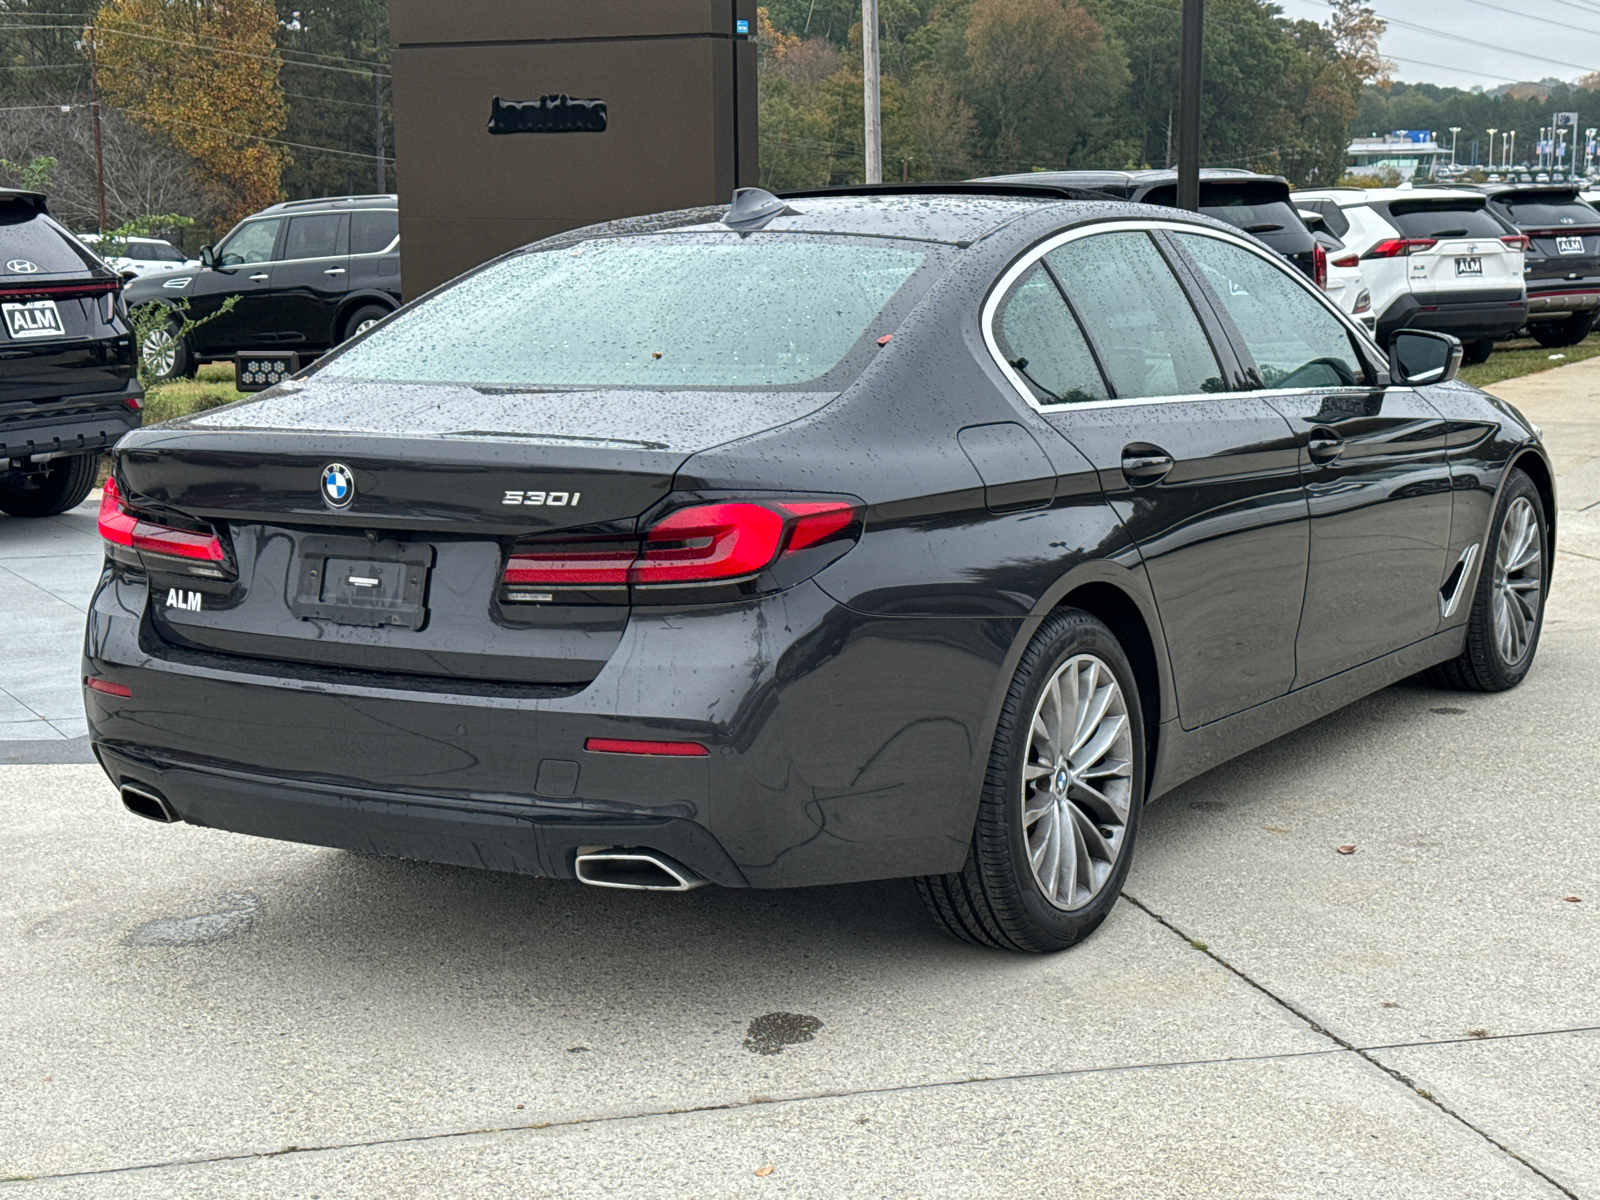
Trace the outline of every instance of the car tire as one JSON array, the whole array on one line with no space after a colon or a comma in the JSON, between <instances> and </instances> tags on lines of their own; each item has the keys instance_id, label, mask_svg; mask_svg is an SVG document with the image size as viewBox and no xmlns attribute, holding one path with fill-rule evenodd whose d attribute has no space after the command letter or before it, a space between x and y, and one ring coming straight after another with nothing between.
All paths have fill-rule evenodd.
<instances>
[{"instance_id":1,"label":"car tire","mask_svg":"<svg viewBox=\"0 0 1600 1200\"><path fill-rule=\"evenodd\" d=\"M1474 589L1464 649L1456 658L1428 670L1428 681L1452 689L1486 692L1506 691L1520 683L1532 665L1541 632L1550 554L1548 529L1542 497L1526 473L1513 469L1497 505Z\"/></svg>"},{"instance_id":2,"label":"car tire","mask_svg":"<svg viewBox=\"0 0 1600 1200\"><path fill-rule=\"evenodd\" d=\"M1480 365L1489 359L1493 351L1495 342L1491 339L1483 339L1468 342L1464 344L1463 359L1463 365Z\"/></svg>"},{"instance_id":3,"label":"car tire","mask_svg":"<svg viewBox=\"0 0 1600 1200\"><path fill-rule=\"evenodd\" d=\"M919 891L936 921L955 938L984 946L1036 953L1061 951L1094 932L1115 905L1131 861L1145 790L1145 739L1140 697L1129 661L1111 631L1095 617L1078 609L1061 609L1047 618L1024 652L1005 699L992 747L967 862L959 873L918 878ZM1071 712L1059 706L1055 697L1067 697Z\"/></svg>"},{"instance_id":4,"label":"car tire","mask_svg":"<svg viewBox=\"0 0 1600 1200\"><path fill-rule=\"evenodd\" d=\"M193 376L197 366L186 340L180 333L181 324L175 318L163 326L159 326L147 332L140 345L140 356L151 377L162 382Z\"/></svg>"},{"instance_id":5,"label":"car tire","mask_svg":"<svg viewBox=\"0 0 1600 1200\"><path fill-rule=\"evenodd\" d=\"M13 517L42 517L56 515L74 508L81 504L93 487L98 475L99 454L86 454L52 460L38 475L0 482L0 510Z\"/></svg>"},{"instance_id":6,"label":"car tire","mask_svg":"<svg viewBox=\"0 0 1600 1200\"><path fill-rule=\"evenodd\" d=\"M354 311L346 320L341 341L348 341L388 315L391 310L381 305L374 304L361 307Z\"/></svg>"},{"instance_id":7,"label":"car tire","mask_svg":"<svg viewBox=\"0 0 1600 1200\"><path fill-rule=\"evenodd\" d=\"M1555 348L1573 346L1585 340L1594 325L1594 314L1587 312L1573 314L1560 320L1537 322L1530 325L1531 336L1544 348Z\"/></svg>"}]
</instances>

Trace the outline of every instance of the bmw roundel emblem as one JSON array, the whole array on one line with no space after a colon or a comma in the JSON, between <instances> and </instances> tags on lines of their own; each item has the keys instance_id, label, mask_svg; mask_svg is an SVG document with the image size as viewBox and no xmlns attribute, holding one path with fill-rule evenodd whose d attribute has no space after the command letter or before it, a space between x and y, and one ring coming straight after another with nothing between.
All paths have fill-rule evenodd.
<instances>
[{"instance_id":1,"label":"bmw roundel emblem","mask_svg":"<svg viewBox=\"0 0 1600 1200\"><path fill-rule=\"evenodd\" d=\"M331 506L338 509L348 508L355 496L355 487L352 473L348 467L340 463L331 463L325 467L322 473L321 488L324 499Z\"/></svg>"}]
</instances>

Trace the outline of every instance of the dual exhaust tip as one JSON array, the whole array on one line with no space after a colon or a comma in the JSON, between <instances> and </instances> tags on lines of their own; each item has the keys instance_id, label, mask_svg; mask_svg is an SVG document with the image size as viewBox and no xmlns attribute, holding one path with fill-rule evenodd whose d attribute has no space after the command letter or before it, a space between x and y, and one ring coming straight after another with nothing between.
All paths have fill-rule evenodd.
<instances>
[{"instance_id":1,"label":"dual exhaust tip","mask_svg":"<svg viewBox=\"0 0 1600 1200\"><path fill-rule=\"evenodd\" d=\"M709 881L670 857L654 850L638 848L590 848L580 850L576 858L576 877L582 883L599 887L662 892L686 892L706 885Z\"/></svg>"}]
</instances>

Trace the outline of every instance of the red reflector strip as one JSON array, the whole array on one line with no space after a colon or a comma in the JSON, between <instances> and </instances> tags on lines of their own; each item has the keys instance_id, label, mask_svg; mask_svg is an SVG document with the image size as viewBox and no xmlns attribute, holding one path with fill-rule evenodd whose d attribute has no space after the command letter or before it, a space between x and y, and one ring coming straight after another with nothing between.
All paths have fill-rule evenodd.
<instances>
[{"instance_id":1,"label":"red reflector strip","mask_svg":"<svg viewBox=\"0 0 1600 1200\"><path fill-rule=\"evenodd\" d=\"M1359 258L1355 255L1349 255L1332 261L1332 265L1341 268L1350 268L1359 266Z\"/></svg>"},{"instance_id":2,"label":"red reflector strip","mask_svg":"<svg viewBox=\"0 0 1600 1200\"><path fill-rule=\"evenodd\" d=\"M592 550L552 548L548 551L526 551L513 554L509 559L502 582L509 585L624 586L628 581L628 573L635 559L634 549L630 546L611 549Z\"/></svg>"},{"instance_id":3,"label":"red reflector strip","mask_svg":"<svg viewBox=\"0 0 1600 1200\"><path fill-rule=\"evenodd\" d=\"M97 677L84 677L84 684L88 689L120 698L131 698L131 688L125 685L119 684Z\"/></svg>"},{"instance_id":4,"label":"red reflector strip","mask_svg":"<svg viewBox=\"0 0 1600 1200\"><path fill-rule=\"evenodd\" d=\"M218 537L179 529L139 519L123 509L119 490L113 478L108 478L104 486L98 520L98 533L106 540L115 544L162 555L202 561L223 562L226 556Z\"/></svg>"},{"instance_id":5,"label":"red reflector strip","mask_svg":"<svg viewBox=\"0 0 1600 1200\"><path fill-rule=\"evenodd\" d=\"M82 282L46 283L0 287L0 298L9 299L35 296L57 299L90 298L103 295L119 293L122 289L121 281L104 280L87 283Z\"/></svg>"},{"instance_id":6,"label":"red reflector strip","mask_svg":"<svg viewBox=\"0 0 1600 1200\"><path fill-rule=\"evenodd\" d=\"M679 757L703 757L709 755L709 750L699 743L601 738L592 737L585 740L584 749L588 752Z\"/></svg>"}]
</instances>

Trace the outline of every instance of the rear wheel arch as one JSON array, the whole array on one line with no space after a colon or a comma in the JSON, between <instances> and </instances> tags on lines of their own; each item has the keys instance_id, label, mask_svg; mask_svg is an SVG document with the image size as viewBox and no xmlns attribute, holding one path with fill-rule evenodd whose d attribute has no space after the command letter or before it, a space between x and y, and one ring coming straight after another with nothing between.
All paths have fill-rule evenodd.
<instances>
[{"instance_id":1,"label":"rear wheel arch","mask_svg":"<svg viewBox=\"0 0 1600 1200\"><path fill-rule=\"evenodd\" d=\"M381 293L359 293L345 299L338 310L333 325L337 345L346 329L352 315L361 309L371 307L384 309L385 314L392 313L398 307L391 298Z\"/></svg>"},{"instance_id":2,"label":"rear wheel arch","mask_svg":"<svg viewBox=\"0 0 1600 1200\"><path fill-rule=\"evenodd\" d=\"M1542 455L1535 450L1527 448L1514 457L1507 469L1505 477L1509 478L1511 471L1520 470L1527 474L1538 491L1543 505L1548 537L1551 544L1551 567L1553 563L1557 526L1556 498L1553 477L1548 463Z\"/></svg>"}]
</instances>

